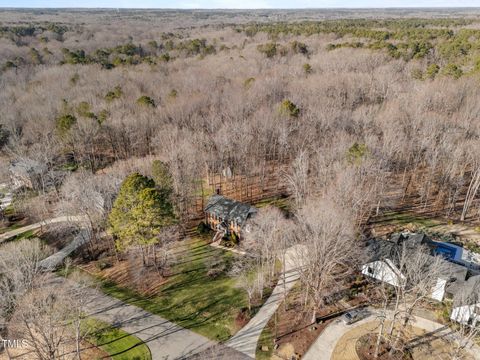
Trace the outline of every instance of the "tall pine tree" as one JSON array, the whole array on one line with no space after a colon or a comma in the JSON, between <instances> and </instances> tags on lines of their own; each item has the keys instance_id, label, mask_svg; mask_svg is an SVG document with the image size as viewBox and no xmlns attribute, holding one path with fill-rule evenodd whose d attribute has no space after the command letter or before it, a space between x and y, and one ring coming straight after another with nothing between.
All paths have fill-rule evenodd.
<instances>
[{"instance_id":1,"label":"tall pine tree","mask_svg":"<svg viewBox=\"0 0 480 360\"><path fill-rule=\"evenodd\" d=\"M165 192L156 189L154 181L137 173L128 176L123 182L109 217L110 231L115 238L115 242L117 250L124 251L131 247L139 247L142 251L143 259L145 264L145 250L150 246L158 242L158 235L163 227L171 225L175 223L175 216L172 205L168 196Z\"/></svg>"}]
</instances>

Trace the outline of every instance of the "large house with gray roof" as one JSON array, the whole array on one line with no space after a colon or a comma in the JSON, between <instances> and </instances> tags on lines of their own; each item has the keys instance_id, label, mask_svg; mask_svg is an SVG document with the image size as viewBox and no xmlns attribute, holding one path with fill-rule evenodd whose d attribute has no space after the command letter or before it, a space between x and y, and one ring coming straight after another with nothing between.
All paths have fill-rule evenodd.
<instances>
[{"instance_id":1,"label":"large house with gray roof","mask_svg":"<svg viewBox=\"0 0 480 360\"><path fill-rule=\"evenodd\" d=\"M390 240L383 240L373 239L369 242L368 247L370 258L368 262L362 266L362 274L397 287L404 278L402 271L398 264L403 247L413 251L424 247L429 250L429 256L441 256L445 260L444 267L445 275L439 277L436 284L432 290L431 298L436 300L441 301L445 298L454 298L459 291L463 289L468 279L473 276L480 273L474 264L469 264L458 258L458 246L453 244L434 241L424 234L408 233L399 233L391 236Z\"/></svg>"},{"instance_id":2,"label":"large house with gray roof","mask_svg":"<svg viewBox=\"0 0 480 360\"><path fill-rule=\"evenodd\" d=\"M257 213L257 209L248 204L236 201L225 197L221 195L214 195L210 197L204 210L205 214L205 222L211 229L222 232L225 235L235 234L236 236L241 237L243 232L249 232L248 220Z\"/></svg>"}]
</instances>

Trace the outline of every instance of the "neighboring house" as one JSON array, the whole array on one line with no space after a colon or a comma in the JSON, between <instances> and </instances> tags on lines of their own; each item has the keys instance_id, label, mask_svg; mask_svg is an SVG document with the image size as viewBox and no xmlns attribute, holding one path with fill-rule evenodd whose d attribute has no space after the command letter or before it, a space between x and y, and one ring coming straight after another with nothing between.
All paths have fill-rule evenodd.
<instances>
[{"instance_id":1,"label":"neighboring house","mask_svg":"<svg viewBox=\"0 0 480 360\"><path fill-rule=\"evenodd\" d=\"M459 290L454 299L450 319L465 325L478 326L480 325L480 275L476 275L468 279Z\"/></svg>"},{"instance_id":2,"label":"neighboring house","mask_svg":"<svg viewBox=\"0 0 480 360\"><path fill-rule=\"evenodd\" d=\"M403 243L409 246L419 246L423 244L425 240L425 236L418 236L421 234L412 234L412 236L406 237L402 234L394 234L390 240L386 241L374 239L370 240L368 245L368 249L371 256L369 262L362 266L362 274L376 279L380 281L385 282L393 286L399 286L404 277L396 262L400 258L400 254L402 250Z\"/></svg>"},{"instance_id":3,"label":"neighboring house","mask_svg":"<svg viewBox=\"0 0 480 360\"><path fill-rule=\"evenodd\" d=\"M400 286L399 282L404 279L404 275L401 272L390 259L384 259L371 262L367 264L362 267L362 274L376 279L380 281L385 282L393 286Z\"/></svg>"},{"instance_id":4,"label":"neighboring house","mask_svg":"<svg viewBox=\"0 0 480 360\"><path fill-rule=\"evenodd\" d=\"M439 277L436 284L432 289L431 298L442 302L446 298L453 298L463 287L468 278L475 273L470 269L455 261L456 250L447 246L451 244L435 242L428 238L425 234L405 233L399 234L395 234L388 240L371 240L369 244L369 249L371 256L369 262L362 266L362 274L387 283L393 286L399 286L399 283L405 278L400 269L398 263L403 246L411 250L424 246L428 248L431 256L440 255L445 258L445 275Z\"/></svg>"},{"instance_id":5,"label":"neighboring house","mask_svg":"<svg viewBox=\"0 0 480 360\"><path fill-rule=\"evenodd\" d=\"M226 198L220 195L213 195L209 200L204 210L205 214L205 223L212 229L222 233L225 235L235 234L236 236L241 237L242 233L249 231L248 221L253 215L257 213L257 209L247 204Z\"/></svg>"}]
</instances>

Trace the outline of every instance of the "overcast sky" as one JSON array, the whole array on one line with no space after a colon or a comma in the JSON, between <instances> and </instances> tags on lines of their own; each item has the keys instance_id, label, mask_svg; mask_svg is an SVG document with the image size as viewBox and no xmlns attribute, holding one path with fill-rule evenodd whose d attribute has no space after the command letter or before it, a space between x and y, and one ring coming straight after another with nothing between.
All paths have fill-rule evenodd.
<instances>
[{"instance_id":1,"label":"overcast sky","mask_svg":"<svg viewBox=\"0 0 480 360\"><path fill-rule=\"evenodd\" d=\"M106 8L180 8L189 9L196 8L213 9L217 8L230 9L267 8L374 8L397 7L480 7L480 0L276 0L278 1L270 0L0 0L0 7L78 7L97 8L101 7Z\"/></svg>"}]
</instances>

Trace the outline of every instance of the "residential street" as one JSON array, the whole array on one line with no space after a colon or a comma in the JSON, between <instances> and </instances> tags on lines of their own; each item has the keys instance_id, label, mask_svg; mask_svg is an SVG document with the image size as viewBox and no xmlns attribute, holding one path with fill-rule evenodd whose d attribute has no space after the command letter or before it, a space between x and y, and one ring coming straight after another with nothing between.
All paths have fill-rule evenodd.
<instances>
[{"instance_id":1,"label":"residential street","mask_svg":"<svg viewBox=\"0 0 480 360\"><path fill-rule=\"evenodd\" d=\"M204 337L192 331L181 327L159 316L150 313L134 305L130 305L106 295L95 289L90 289L87 294L88 299L86 301L87 305L88 315L110 324L114 325L131 334L136 336L146 343L150 349L153 360L162 360L185 359L198 352L203 351L216 344ZM64 278L56 277L51 279L60 286L65 280ZM68 281L68 286L77 286L74 282Z\"/></svg>"},{"instance_id":2,"label":"residential street","mask_svg":"<svg viewBox=\"0 0 480 360\"><path fill-rule=\"evenodd\" d=\"M0 243L13 237L32 230L36 230L49 225L66 222L79 223L86 222L86 217L82 216L60 216L55 218L54 218L43 221L33 224L28 225L2 234L0 234Z\"/></svg>"},{"instance_id":3,"label":"residential street","mask_svg":"<svg viewBox=\"0 0 480 360\"><path fill-rule=\"evenodd\" d=\"M130 305L106 295L92 288L88 293L87 306L89 315L107 323L117 326L129 333L136 336L146 343L150 349L153 360L160 360L185 359L192 355L205 350L216 344L208 339L191 331L181 327L159 316L150 313L138 307ZM63 261L66 256L84 243L88 238L88 231L81 231L69 245L42 261L39 265L48 270L52 270ZM34 224L3 234L2 241L30 230L36 229L46 225L68 221L83 222L84 218L80 216L74 217L64 216ZM61 286L65 279L58 277L54 277L50 280ZM69 286L76 286L73 282L69 281Z\"/></svg>"}]
</instances>

